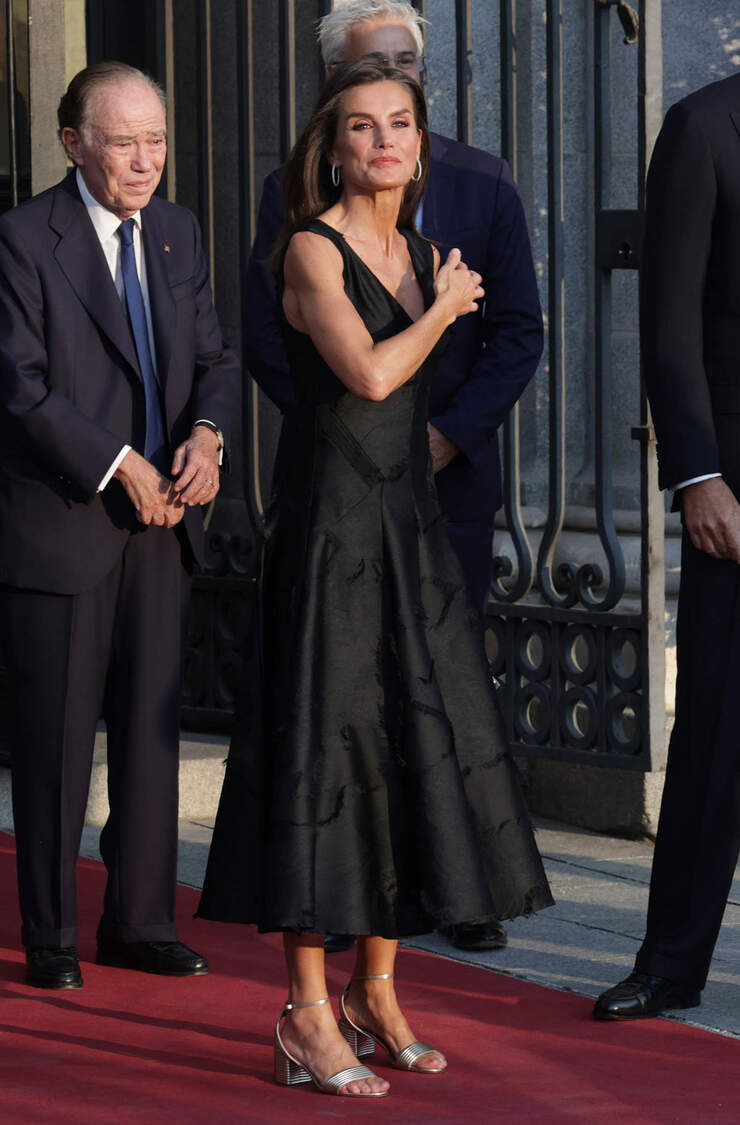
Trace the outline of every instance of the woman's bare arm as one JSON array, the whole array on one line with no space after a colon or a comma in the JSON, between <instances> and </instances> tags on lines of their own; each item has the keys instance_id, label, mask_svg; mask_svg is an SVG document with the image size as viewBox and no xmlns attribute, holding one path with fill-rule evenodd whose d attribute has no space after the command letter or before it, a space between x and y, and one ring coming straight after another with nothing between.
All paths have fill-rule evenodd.
<instances>
[{"instance_id":1,"label":"woman's bare arm","mask_svg":"<svg viewBox=\"0 0 740 1125\"><path fill-rule=\"evenodd\" d=\"M283 306L288 322L299 331L307 333L324 360L340 380L358 397L380 402L409 379L420 366L446 328L459 316L476 309L476 303L483 295L479 277L461 264L459 251L451 251L445 266L439 270L435 287L437 295L433 304L416 322L393 337L375 344L344 289L342 256L326 237L303 230L294 235L287 250L284 267L285 283Z\"/></svg>"}]
</instances>

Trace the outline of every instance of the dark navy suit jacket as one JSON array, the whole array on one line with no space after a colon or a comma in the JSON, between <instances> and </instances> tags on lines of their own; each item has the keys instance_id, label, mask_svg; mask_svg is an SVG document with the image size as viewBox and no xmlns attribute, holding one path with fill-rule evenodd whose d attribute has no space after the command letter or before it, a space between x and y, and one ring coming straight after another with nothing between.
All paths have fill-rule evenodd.
<instances>
[{"instance_id":1,"label":"dark navy suit jacket","mask_svg":"<svg viewBox=\"0 0 740 1125\"><path fill-rule=\"evenodd\" d=\"M720 473L740 498L740 154L740 74L693 92L670 109L655 145L647 181L646 228L641 271L641 339L644 375L656 432L660 484L663 489L705 474Z\"/></svg>"},{"instance_id":2,"label":"dark navy suit jacket","mask_svg":"<svg viewBox=\"0 0 740 1125\"><path fill-rule=\"evenodd\" d=\"M527 229L521 202L505 160L436 134L431 134L431 168L423 206L422 234L439 244L443 261L449 248L458 247L467 265L481 273L487 296L482 311L456 321L449 348L432 382L429 420L458 446L462 453L435 477L441 504L451 521L490 519L501 503L502 493L497 431L536 370L542 348L542 319ZM281 333L281 313L267 259L284 223L281 189L282 170L278 169L266 178L260 207L257 234L249 265L245 343L248 368L269 398L285 413L297 406L295 385L289 371Z\"/></svg>"},{"instance_id":3,"label":"dark navy suit jacket","mask_svg":"<svg viewBox=\"0 0 740 1125\"><path fill-rule=\"evenodd\" d=\"M72 175L0 218L0 582L53 593L76 594L95 585L112 569L130 534L140 528L131 503L117 479L98 494L96 488L124 443L140 449L144 422L144 392L131 331L99 241ZM154 197L142 212L142 226L159 377L171 450L187 438L194 420L208 417L226 432L238 392L239 364L223 342L214 308L197 221L189 211ZM202 554L202 515L198 508L187 508L183 523L196 560Z\"/></svg>"}]
</instances>

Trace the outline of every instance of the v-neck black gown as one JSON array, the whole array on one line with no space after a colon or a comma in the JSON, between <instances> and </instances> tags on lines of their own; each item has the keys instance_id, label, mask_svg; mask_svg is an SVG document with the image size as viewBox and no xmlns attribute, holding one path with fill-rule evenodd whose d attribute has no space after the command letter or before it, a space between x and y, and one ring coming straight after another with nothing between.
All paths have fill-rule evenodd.
<instances>
[{"instance_id":1,"label":"v-neck black gown","mask_svg":"<svg viewBox=\"0 0 740 1125\"><path fill-rule=\"evenodd\" d=\"M481 625L436 500L426 427L428 384L441 344L409 381L380 403L351 394L324 363L308 337L286 326L288 353L304 407L283 422L264 556L261 685L244 685L245 700L230 752L199 915L220 921L257 923L260 929L365 934L392 938L426 932L442 924L508 918L551 905L552 901L512 762L505 748L503 730L481 640ZM343 256L345 291L377 343L411 324L406 312L334 229L316 219L305 228L330 239ZM426 308L434 300L432 247L410 230L406 237Z\"/></svg>"}]
</instances>

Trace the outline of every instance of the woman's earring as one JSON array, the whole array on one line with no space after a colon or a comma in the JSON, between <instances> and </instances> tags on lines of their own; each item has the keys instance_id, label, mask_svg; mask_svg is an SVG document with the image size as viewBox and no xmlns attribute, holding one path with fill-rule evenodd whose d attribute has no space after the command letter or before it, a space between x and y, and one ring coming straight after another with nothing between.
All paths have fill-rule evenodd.
<instances>
[{"instance_id":1,"label":"woman's earring","mask_svg":"<svg viewBox=\"0 0 740 1125\"><path fill-rule=\"evenodd\" d=\"M331 167L331 177L332 183L335 187L339 187L341 182L340 167L332 162Z\"/></svg>"},{"instance_id":2,"label":"woman's earring","mask_svg":"<svg viewBox=\"0 0 740 1125\"><path fill-rule=\"evenodd\" d=\"M412 175L411 179L415 182L419 182L422 177L423 173L423 167L420 158L417 158L416 167L416 174Z\"/></svg>"}]
</instances>

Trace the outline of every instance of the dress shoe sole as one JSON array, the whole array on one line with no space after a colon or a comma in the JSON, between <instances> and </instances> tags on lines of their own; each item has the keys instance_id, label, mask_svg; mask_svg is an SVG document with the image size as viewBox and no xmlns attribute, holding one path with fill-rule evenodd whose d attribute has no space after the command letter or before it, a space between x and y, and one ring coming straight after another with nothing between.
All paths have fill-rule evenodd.
<instances>
[{"instance_id":1,"label":"dress shoe sole","mask_svg":"<svg viewBox=\"0 0 740 1125\"><path fill-rule=\"evenodd\" d=\"M37 977L27 974L25 978L25 983L33 987L51 990L69 990L81 988L83 984L82 978L71 978L67 980L54 980L46 978Z\"/></svg>"},{"instance_id":2,"label":"dress shoe sole","mask_svg":"<svg viewBox=\"0 0 740 1125\"><path fill-rule=\"evenodd\" d=\"M139 965L134 965L122 959L111 957L103 957L99 955L96 958L96 964L108 967L143 972L155 975L159 975L177 977L183 977L207 975L209 971L208 967L184 970L175 970L161 969Z\"/></svg>"},{"instance_id":3,"label":"dress shoe sole","mask_svg":"<svg viewBox=\"0 0 740 1125\"><path fill-rule=\"evenodd\" d=\"M700 993L691 993L675 997L670 997L656 1010L645 1010L632 1014L594 1010L593 1017L598 1020L613 1022L631 1022L642 1019L657 1018L667 1011L690 1009L700 1006L701 1002Z\"/></svg>"}]
</instances>

